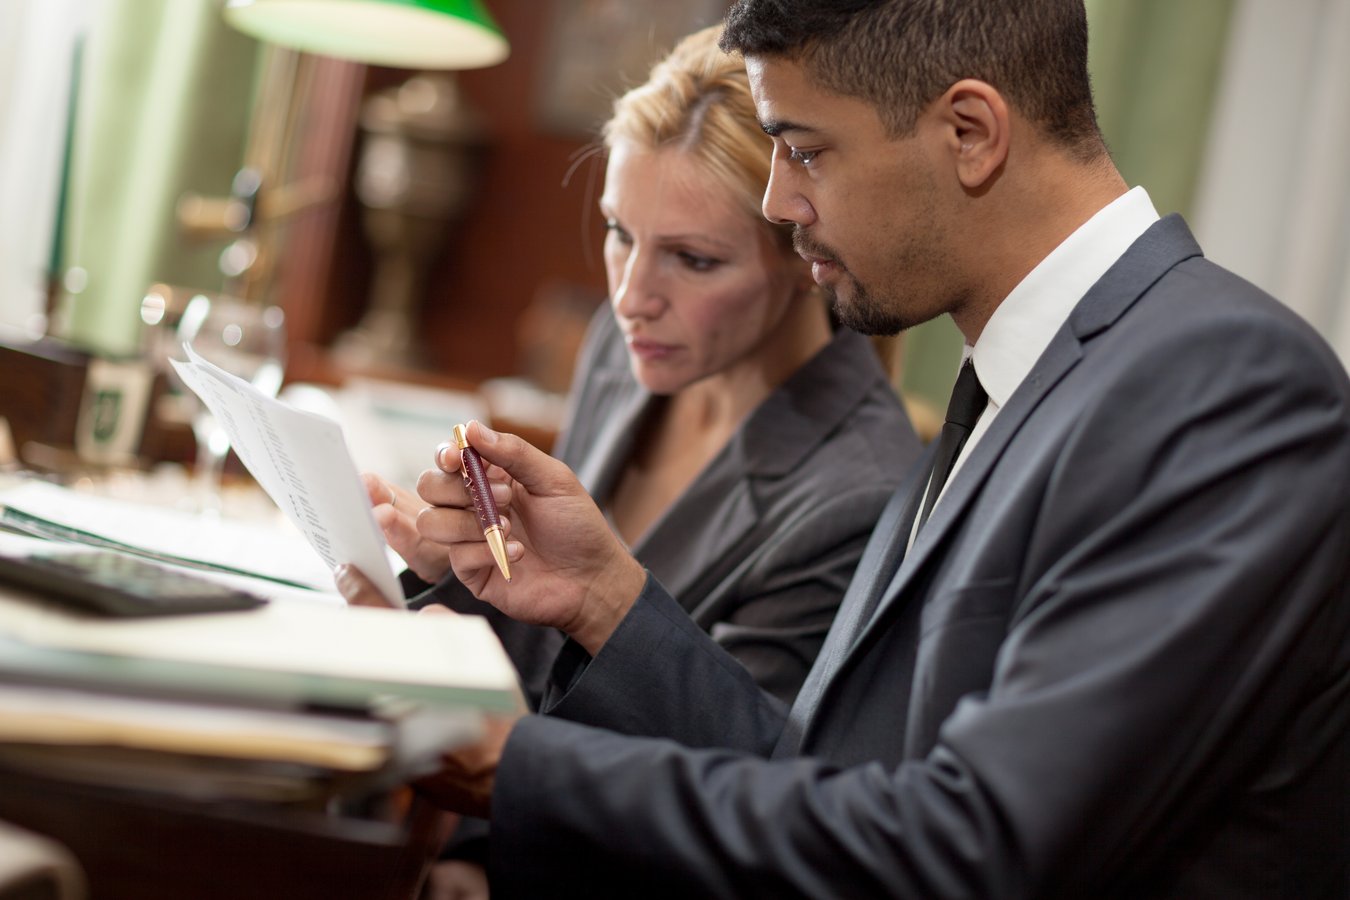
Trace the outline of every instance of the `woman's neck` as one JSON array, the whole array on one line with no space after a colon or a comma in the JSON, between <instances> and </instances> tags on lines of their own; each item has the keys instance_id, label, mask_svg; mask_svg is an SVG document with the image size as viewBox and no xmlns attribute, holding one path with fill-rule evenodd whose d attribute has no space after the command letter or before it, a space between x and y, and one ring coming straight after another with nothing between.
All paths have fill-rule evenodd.
<instances>
[{"instance_id":1,"label":"woman's neck","mask_svg":"<svg viewBox=\"0 0 1350 900\"><path fill-rule=\"evenodd\" d=\"M645 422L607 504L620 535L632 546L673 503L722 449L753 410L826 345L832 336L824 304L813 297L798 298L778 326L767 336L759 351L731 368L687 387L658 404Z\"/></svg>"}]
</instances>

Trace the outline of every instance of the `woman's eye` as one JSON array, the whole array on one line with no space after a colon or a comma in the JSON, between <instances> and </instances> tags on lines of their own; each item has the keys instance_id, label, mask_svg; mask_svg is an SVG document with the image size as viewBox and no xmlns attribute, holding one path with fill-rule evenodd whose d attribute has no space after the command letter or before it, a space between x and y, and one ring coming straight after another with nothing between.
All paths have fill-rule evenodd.
<instances>
[{"instance_id":1,"label":"woman's eye","mask_svg":"<svg viewBox=\"0 0 1350 900\"><path fill-rule=\"evenodd\" d=\"M788 156L791 161L799 164L805 167L810 167L819 151L805 151L790 147Z\"/></svg>"},{"instance_id":2,"label":"woman's eye","mask_svg":"<svg viewBox=\"0 0 1350 900\"><path fill-rule=\"evenodd\" d=\"M629 243L631 239L624 229L614 220L611 219L606 221L605 225L607 232L623 243Z\"/></svg>"},{"instance_id":3,"label":"woman's eye","mask_svg":"<svg viewBox=\"0 0 1350 900\"><path fill-rule=\"evenodd\" d=\"M716 267L720 261L716 259L688 252L680 252L678 255L683 264L691 270L700 272L709 271Z\"/></svg>"}]
</instances>

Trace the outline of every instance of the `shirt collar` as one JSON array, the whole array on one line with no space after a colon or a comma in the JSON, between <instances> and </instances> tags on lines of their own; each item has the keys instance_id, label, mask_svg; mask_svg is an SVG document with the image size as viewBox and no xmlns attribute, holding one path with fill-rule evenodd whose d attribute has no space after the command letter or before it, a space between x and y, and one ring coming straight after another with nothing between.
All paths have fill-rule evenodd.
<instances>
[{"instance_id":1,"label":"shirt collar","mask_svg":"<svg viewBox=\"0 0 1350 900\"><path fill-rule=\"evenodd\" d=\"M1137 186L1108 204L1070 235L1026 275L994 311L973 348L966 346L962 359L972 356L978 376L994 407L1003 407L1082 297L1159 217L1145 189Z\"/></svg>"}]
</instances>

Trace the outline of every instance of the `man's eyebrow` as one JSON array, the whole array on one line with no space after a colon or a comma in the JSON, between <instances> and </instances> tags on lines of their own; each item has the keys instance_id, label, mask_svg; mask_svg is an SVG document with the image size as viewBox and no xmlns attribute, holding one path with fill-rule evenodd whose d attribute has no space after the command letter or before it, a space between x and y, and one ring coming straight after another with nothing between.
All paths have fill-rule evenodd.
<instances>
[{"instance_id":1,"label":"man's eyebrow","mask_svg":"<svg viewBox=\"0 0 1350 900\"><path fill-rule=\"evenodd\" d=\"M815 130L808 126L784 120L770 120L768 121L761 121L760 125L763 131L771 137L777 137L786 132L812 132Z\"/></svg>"}]
</instances>

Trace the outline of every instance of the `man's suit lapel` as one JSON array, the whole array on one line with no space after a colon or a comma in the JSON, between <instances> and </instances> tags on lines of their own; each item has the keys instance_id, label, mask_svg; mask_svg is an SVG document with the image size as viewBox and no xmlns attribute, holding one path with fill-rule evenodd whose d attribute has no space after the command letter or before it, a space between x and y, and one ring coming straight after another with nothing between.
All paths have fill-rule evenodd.
<instances>
[{"instance_id":1,"label":"man's suit lapel","mask_svg":"<svg viewBox=\"0 0 1350 900\"><path fill-rule=\"evenodd\" d=\"M966 509L984 484L995 463L1024 424L1028 416L1059 381L1082 357L1081 344L1075 339L1057 340L1050 345L1006 406L1001 409L991 426L964 462L904 558L895 577L887 588L875 613L869 620L869 626L884 618L886 610L905 590L945 540L950 531L965 518Z\"/></svg>"},{"instance_id":2,"label":"man's suit lapel","mask_svg":"<svg viewBox=\"0 0 1350 900\"><path fill-rule=\"evenodd\" d=\"M1181 217L1172 214L1149 228L1083 298L949 484L944 495L891 578L882 565L860 566L836 623L822 653L795 703L775 755L792 754L807 742L817 713L827 701L831 685L891 622L899 608L924 601L910 590L961 521L1000 457L1034 411L1084 356L1084 343L1116 322L1165 272L1187 258L1202 254ZM884 579L881 598L869 616L865 605L879 590L871 579ZM869 544L869 554L880 560L885 549ZM890 540L907 541L908 532L899 535L892 525Z\"/></svg>"},{"instance_id":3,"label":"man's suit lapel","mask_svg":"<svg viewBox=\"0 0 1350 900\"><path fill-rule=\"evenodd\" d=\"M914 497L916 482L927 476L935 446L931 444L908 474L886 505L869 540L819 654L792 707L783 733L780 737L774 756L794 755L829 681L853 646L872 614L901 562L910 525L913 521L921 498Z\"/></svg>"}]
</instances>

